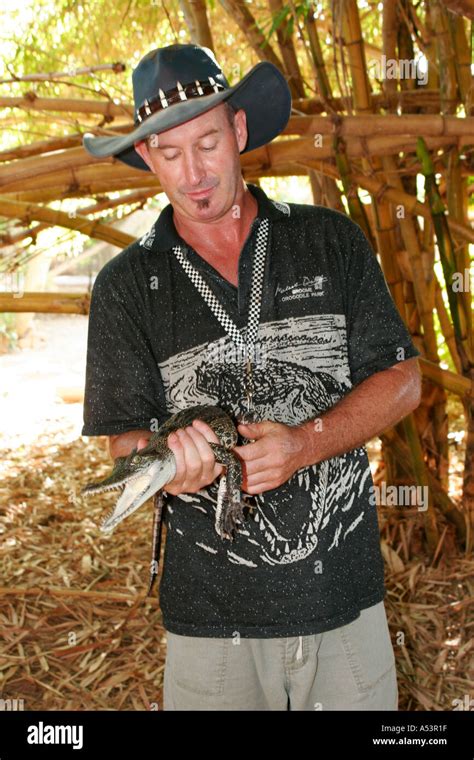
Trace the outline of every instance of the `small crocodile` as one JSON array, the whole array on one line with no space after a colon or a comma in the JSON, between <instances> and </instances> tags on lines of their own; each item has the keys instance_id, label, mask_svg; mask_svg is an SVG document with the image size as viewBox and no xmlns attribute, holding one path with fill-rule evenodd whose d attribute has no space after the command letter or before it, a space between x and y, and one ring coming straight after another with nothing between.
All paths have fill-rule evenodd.
<instances>
[{"instance_id":1,"label":"small crocodile","mask_svg":"<svg viewBox=\"0 0 474 760\"><path fill-rule=\"evenodd\" d=\"M150 497L154 495L154 513L152 559L147 595L149 595L157 576L161 545L163 505L163 487L174 478L176 471L176 461L173 453L166 443L169 434L192 423L196 418L206 422L218 437L220 444L209 442L217 462L226 468L220 479L217 500L215 528L220 537L232 540L238 529L238 523L244 521L243 507L250 506L243 501L241 492L242 476L241 462L232 449L238 443L238 433L230 416L219 407L210 405L198 405L178 412L169 418L150 438L146 446L138 451L136 447L126 456L116 457L111 475L98 482L86 484L80 492L85 496L120 489L121 493L114 507L101 522L101 530L109 534L117 525L147 501Z\"/></svg>"}]
</instances>

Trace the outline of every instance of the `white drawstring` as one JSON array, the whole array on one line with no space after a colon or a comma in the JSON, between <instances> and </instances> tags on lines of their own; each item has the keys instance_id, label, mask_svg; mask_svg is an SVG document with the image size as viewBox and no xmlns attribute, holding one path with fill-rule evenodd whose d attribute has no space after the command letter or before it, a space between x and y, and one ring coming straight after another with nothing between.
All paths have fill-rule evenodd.
<instances>
[{"instance_id":1,"label":"white drawstring","mask_svg":"<svg viewBox=\"0 0 474 760\"><path fill-rule=\"evenodd\" d=\"M303 639L302 641L303 637L301 636L299 636L299 643L297 652L296 657L296 659L302 659L303 653L302 654Z\"/></svg>"}]
</instances>

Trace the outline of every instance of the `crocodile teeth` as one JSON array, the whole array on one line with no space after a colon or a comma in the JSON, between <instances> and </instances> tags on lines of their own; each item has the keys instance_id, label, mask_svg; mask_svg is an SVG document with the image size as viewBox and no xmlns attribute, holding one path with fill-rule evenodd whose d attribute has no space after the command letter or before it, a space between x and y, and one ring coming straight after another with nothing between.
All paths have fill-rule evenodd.
<instances>
[{"instance_id":1,"label":"crocodile teeth","mask_svg":"<svg viewBox=\"0 0 474 760\"><path fill-rule=\"evenodd\" d=\"M83 496L87 497L88 496L106 492L107 491L116 491L118 490L123 491L125 487L125 484L112 484L110 485L102 486L83 492Z\"/></svg>"}]
</instances>

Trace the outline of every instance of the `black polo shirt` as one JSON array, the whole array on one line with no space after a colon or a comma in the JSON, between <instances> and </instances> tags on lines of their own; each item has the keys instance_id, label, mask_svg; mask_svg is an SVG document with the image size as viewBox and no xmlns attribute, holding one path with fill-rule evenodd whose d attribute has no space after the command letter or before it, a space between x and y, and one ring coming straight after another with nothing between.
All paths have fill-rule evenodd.
<instances>
[{"instance_id":1,"label":"black polo shirt","mask_svg":"<svg viewBox=\"0 0 474 760\"><path fill-rule=\"evenodd\" d=\"M233 286L179 237L173 223L171 205L166 206L149 232L108 262L99 273L93 286L89 324L83 436L110 435L141 428L154 428L174 412L196 404L215 403L234 415L244 410L243 371L231 341L175 257L172 247L180 244L240 329L246 326L255 238L261 218L269 218L270 228L255 371L255 406L260 418L293 425L317 417L370 375L418 354L394 304L376 258L361 228L343 213L325 207L272 201L260 187L247 183L258 202L258 212L239 258L239 287ZM256 496L257 507L233 542L219 538L214 527L217 487L215 483L196 494L167 497L167 536L160 592L164 628L176 634L211 637L278 637L313 634L345 625L359 616L360 611L384 599L385 589L373 484L365 446L296 472L283 486Z\"/></svg>"}]
</instances>

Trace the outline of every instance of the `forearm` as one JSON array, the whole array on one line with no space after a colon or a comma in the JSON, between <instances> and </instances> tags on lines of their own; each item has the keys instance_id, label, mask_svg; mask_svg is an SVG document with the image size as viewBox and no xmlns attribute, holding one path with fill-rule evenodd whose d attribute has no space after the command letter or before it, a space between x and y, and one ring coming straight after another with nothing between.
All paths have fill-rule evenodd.
<instances>
[{"instance_id":1,"label":"forearm","mask_svg":"<svg viewBox=\"0 0 474 760\"><path fill-rule=\"evenodd\" d=\"M413 360L408 360L412 363L409 374L394 368L377 373L368 378L353 389L332 408L319 417L300 426L305 431L307 444L302 467L314 464L358 447L364 444L370 439L387 428L397 423L418 406L420 398L420 382L418 366L414 372Z\"/></svg>"},{"instance_id":2,"label":"forearm","mask_svg":"<svg viewBox=\"0 0 474 760\"><path fill-rule=\"evenodd\" d=\"M140 438L149 438L153 434L149 431L151 430L143 429L125 432L121 434L109 436L109 453L112 459L115 459L120 456L127 456L136 446Z\"/></svg>"}]
</instances>

